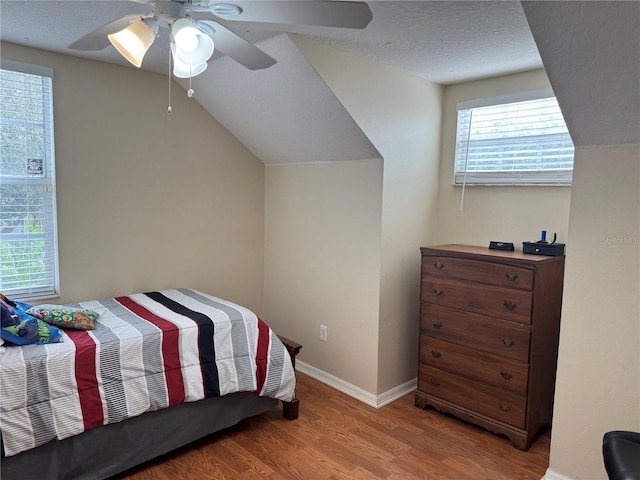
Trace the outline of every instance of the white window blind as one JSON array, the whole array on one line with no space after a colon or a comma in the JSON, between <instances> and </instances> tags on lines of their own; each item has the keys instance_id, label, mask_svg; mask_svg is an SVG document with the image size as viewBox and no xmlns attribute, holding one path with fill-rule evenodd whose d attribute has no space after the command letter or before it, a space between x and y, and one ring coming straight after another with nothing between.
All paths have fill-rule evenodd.
<instances>
[{"instance_id":1,"label":"white window blind","mask_svg":"<svg viewBox=\"0 0 640 480\"><path fill-rule=\"evenodd\" d=\"M570 185L572 179L574 147L555 96L515 101L510 97L458 104L458 116L454 180L455 185Z\"/></svg>"},{"instance_id":2,"label":"white window blind","mask_svg":"<svg viewBox=\"0 0 640 480\"><path fill-rule=\"evenodd\" d=\"M52 80L52 69L2 60L0 71L0 291L10 297L21 300L50 297L58 294L58 266L56 222Z\"/></svg>"}]
</instances>

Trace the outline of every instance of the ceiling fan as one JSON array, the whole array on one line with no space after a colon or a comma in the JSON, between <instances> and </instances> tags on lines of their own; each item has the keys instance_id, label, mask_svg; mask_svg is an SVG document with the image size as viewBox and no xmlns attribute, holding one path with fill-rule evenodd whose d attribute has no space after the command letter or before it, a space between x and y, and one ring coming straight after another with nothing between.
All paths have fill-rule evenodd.
<instances>
[{"instance_id":1,"label":"ceiling fan","mask_svg":"<svg viewBox=\"0 0 640 480\"><path fill-rule=\"evenodd\" d=\"M133 65L140 67L144 56L159 33L159 26L169 30L175 77L190 78L204 71L215 47L218 51L251 70L265 69L276 63L275 59L224 26L216 20L283 24L288 25L307 25L362 29L368 25L373 17L367 3L351 1L240 1L232 3L221 3L214 0L131 0L151 5L152 11L147 14L130 14L113 21L91 32L69 45L70 49L85 51L102 50L111 44ZM212 14L213 20L198 20L192 17L192 12Z\"/></svg>"}]
</instances>

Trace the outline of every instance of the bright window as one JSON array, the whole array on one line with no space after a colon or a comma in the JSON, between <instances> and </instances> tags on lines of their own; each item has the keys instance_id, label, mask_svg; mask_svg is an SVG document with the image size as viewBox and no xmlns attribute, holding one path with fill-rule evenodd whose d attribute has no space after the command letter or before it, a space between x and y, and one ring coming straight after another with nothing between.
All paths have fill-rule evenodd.
<instances>
[{"instance_id":1,"label":"bright window","mask_svg":"<svg viewBox=\"0 0 640 480\"><path fill-rule=\"evenodd\" d=\"M58 266L56 224L52 80L53 70L46 68L2 60L0 71L0 291L10 297L22 300L51 297L58 294Z\"/></svg>"},{"instance_id":2,"label":"bright window","mask_svg":"<svg viewBox=\"0 0 640 480\"><path fill-rule=\"evenodd\" d=\"M556 99L551 92L537 92L524 96L495 98L462 103L458 105L458 116L454 180L454 185L570 185L572 179L574 147Z\"/></svg>"}]
</instances>

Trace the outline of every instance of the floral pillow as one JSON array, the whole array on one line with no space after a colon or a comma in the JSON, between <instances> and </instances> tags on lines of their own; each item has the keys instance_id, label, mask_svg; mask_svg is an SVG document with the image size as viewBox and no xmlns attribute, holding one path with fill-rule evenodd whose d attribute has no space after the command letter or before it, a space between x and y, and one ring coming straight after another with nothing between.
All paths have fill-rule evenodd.
<instances>
[{"instance_id":1,"label":"floral pillow","mask_svg":"<svg viewBox=\"0 0 640 480\"><path fill-rule=\"evenodd\" d=\"M64 306L60 305L45 304L29 308L26 313L40 319L49 324L68 329L83 330L90 330L94 329L94 321L98 318L99 314L91 310L87 309Z\"/></svg>"},{"instance_id":2,"label":"floral pillow","mask_svg":"<svg viewBox=\"0 0 640 480\"><path fill-rule=\"evenodd\" d=\"M0 337L7 342L18 345L39 344L58 343L63 341L60 330L53 326L47 324L41 320L33 317L25 312L25 308L30 306L16 302L6 303L0 300L1 316L1 320Z\"/></svg>"}]
</instances>

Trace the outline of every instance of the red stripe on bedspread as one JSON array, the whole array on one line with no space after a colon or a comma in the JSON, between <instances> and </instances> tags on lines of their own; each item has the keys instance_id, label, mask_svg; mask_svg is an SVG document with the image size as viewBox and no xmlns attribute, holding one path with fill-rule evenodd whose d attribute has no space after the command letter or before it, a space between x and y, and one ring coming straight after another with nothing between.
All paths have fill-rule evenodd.
<instances>
[{"instance_id":1,"label":"red stripe on bedspread","mask_svg":"<svg viewBox=\"0 0 640 480\"><path fill-rule=\"evenodd\" d=\"M67 333L74 343L76 347L75 362L76 366L75 370L75 374L85 430L87 430L104 425L104 418L103 407L98 385L96 366L96 344L92 337L85 331L68 330Z\"/></svg>"},{"instance_id":2,"label":"red stripe on bedspread","mask_svg":"<svg viewBox=\"0 0 640 480\"><path fill-rule=\"evenodd\" d=\"M257 393L261 393L266 377L267 371L270 336L269 327L258 317L258 332L259 330L256 357L256 369Z\"/></svg>"},{"instance_id":3,"label":"red stripe on bedspread","mask_svg":"<svg viewBox=\"0 0 640 480\"><path fill-rule=\"evenodd\" d=\"M179 340L179 330L177 326L171 322L153 313L129 297L116 297L115 300L134 313L139 317L153 324L162 331L162 350L165 379L167 387L169 405L172 406L184 402L185 398L184 383L182 373L182 366L180 361Z\"/></svg>"}]
</instances>

